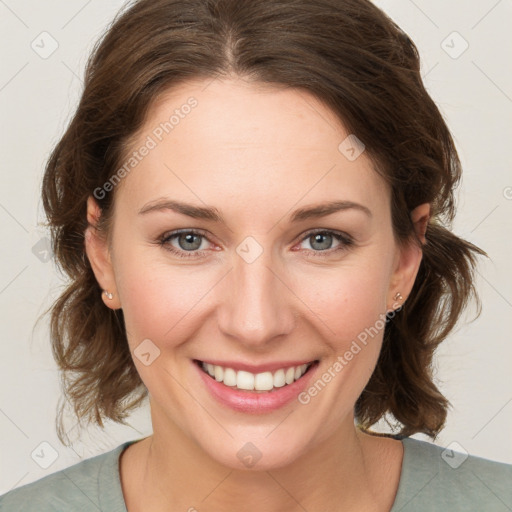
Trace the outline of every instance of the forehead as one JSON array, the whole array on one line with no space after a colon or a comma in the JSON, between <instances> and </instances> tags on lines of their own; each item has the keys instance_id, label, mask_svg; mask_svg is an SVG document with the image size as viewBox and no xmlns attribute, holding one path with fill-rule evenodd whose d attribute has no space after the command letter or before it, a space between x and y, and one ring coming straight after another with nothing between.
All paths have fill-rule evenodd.
<instances>
[{"instance_id":1,"label":"forehead","mask_svg":"<svg viewBox=\"0 0 512 512\"><path fill-rule=\"evenodd\" d=\"M347 158L346 148L354 142L336 115L314 96L305 91L240 80L210 80L183 83L160 95L153 103L142 127L131 146L131 151L137 151L144 146L151 147L139 161L122 185L133 202L140 203L166 194L217 205L222 198L233 198L248 211L253 207L277 203L288 204L306 201L346 199L375 203L377 196L383 196L383 208L387 205L387 190L381 177L377 174L363 151L357 159Z\"/></svg>"}]
</instances>

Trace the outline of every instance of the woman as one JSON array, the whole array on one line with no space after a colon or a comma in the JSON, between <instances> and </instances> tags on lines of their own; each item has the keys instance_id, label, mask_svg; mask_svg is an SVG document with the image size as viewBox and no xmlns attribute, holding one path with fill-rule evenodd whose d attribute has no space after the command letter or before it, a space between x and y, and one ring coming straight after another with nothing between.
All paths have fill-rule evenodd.
<instances>
[{"instance_id":1,"label":"woman","mask_svg":"<svg viewBox=\"0 0 512 512\"><path fill-rule=\"evenodd\" d=\"M366 0L235 1L231 0L140 0L118 17L91 57L78 110L47 164L42 199L52 230L55 256L70 277L69 287L52 308L52 350L65 378L65 394L79 417L101 424L105 417L119 422L149 394L153 434L8 493L0 501L3 510L99 510L112 511L237 510L294 511L505 510L512 508L512 466L454 452L408 437L421 431L434 439L444 426L448 403L432 381L431 364L435 348L447 337L473 293L473 271L480 249L454 235L448 228L454 214L453 192L462 172L450 132L421 82L416 46L388 17ZM397 421L399 435L376 434L370 427L389 412Z\"/></svg>"}]
</instances>

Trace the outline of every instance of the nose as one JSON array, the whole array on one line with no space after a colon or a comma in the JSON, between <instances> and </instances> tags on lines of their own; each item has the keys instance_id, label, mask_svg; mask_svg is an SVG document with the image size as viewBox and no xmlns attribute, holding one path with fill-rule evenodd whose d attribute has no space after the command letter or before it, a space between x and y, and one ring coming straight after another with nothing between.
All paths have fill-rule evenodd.
<instances>
[{"instance_id":1,"label":"nose","mask_svg":"<svg viewBox=\"0 0 512 512\"><path fill-rule=\"evenodd\" d=\"M271 258L264 252L257 260L249 263L235 254L233 269L228 275L222 291L222 297L219 304L217 317L220 331L226 336L237 340L237 342L252 348L265 348L279 337L284 337L292 332L295 326L297 314L294 310L296 304L293 300L294 296L286 284L286 276L279 275L279 269L272 266Z\"/></svg>"}]
</instances>

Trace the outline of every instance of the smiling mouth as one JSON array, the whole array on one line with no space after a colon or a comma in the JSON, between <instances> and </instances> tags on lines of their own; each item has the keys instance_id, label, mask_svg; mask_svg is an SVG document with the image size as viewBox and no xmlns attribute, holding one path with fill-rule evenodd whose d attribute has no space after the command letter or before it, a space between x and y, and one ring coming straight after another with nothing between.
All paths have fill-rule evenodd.
<instances>
[{"instance_id":1,"label":"smiling mouth","mask_svg":"<svg viewBox=\"0 0 512 512\"><path fill-rule=\"evenodd\" d=\"M266 393L273 392L292 384L303 377L314 365L318 364L318 359L308 363L296 366L283 367L274 371L267 371L259 373L253 373L242 370L236 370L232 368L208 363L198 360L194 360L201 370L211 378L224 385L235 390L257 393Z\"/></svg>"}]
</instances>

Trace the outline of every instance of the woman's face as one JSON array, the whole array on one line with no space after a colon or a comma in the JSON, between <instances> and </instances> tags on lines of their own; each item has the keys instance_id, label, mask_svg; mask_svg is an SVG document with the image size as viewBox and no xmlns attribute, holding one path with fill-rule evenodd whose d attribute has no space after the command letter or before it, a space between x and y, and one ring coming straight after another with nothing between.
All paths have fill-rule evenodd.
<instances>
[{"instance_id":1,"label":"woman's face","mask_svg":"<svg viewBox=\"0 0 512 512\"><path fill-rule=\"evenodd\" d=\"M398 249L392 233L389 190L358 146L329 110L308 93L234 81L192 82L167 92L153 107L130 152L126 175L116 187L110 258L94 267L101 285L115 294L110 306L122 308L134 362L150 394L155 433L177 428L212 458L230 467L251 467L247 457L259 458L257 469L283 466L334 436L353 428L353 406L373 372L381 346L385 312L395 304L394 294L408 295L419 260L417 248ZM302 377L291 367L313 364ZM208 362L214 378L199 367ZM258 392L235 387L262 387Z\"/></svg>"}]
</instances>

